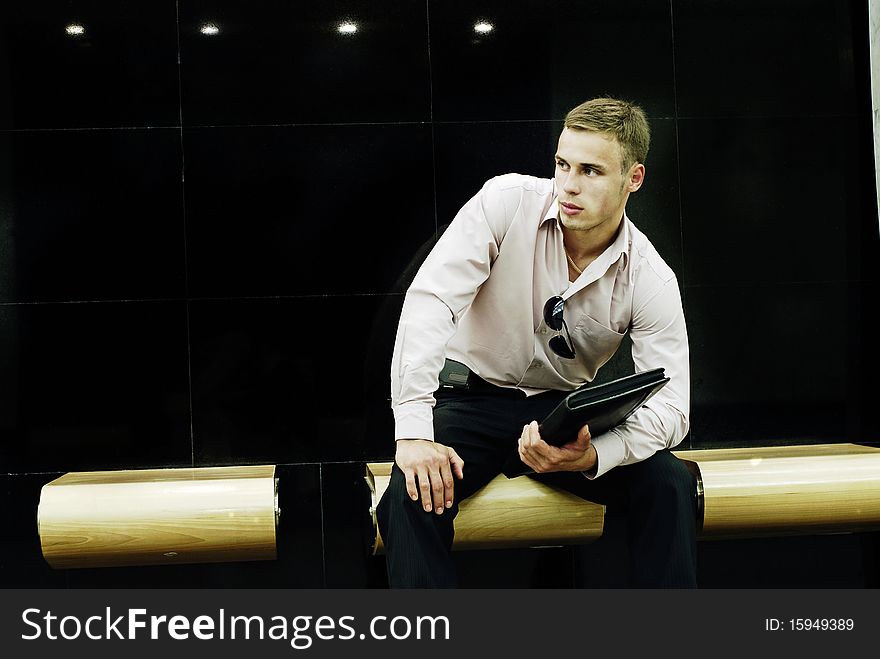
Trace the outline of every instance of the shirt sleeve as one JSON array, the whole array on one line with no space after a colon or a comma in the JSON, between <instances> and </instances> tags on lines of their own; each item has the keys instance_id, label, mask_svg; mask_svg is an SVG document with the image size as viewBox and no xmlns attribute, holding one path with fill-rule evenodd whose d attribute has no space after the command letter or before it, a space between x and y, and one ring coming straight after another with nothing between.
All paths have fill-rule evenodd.
<instances>
[{"instance_id":1,"label":"shirt sleeve","mask_svg":"<svg viewBox=\"0 0 880 659\"><path fill-rule=\"evenodd\" d=\"M420 268L406 294L396 335L391 367L391 405L395 420L395 439L434 439L433 424L434 391L438 388L439 374L444 364L446 345L454 334L458 319L466 312L483 282L487 279L508 224L504 204L503 194L498 185L498 179L492 179L461 209Z\"/></svg>"},{"instance_id":2,"label":"shirt sleeve","mask_svg":"<svg viewBox=\"0 0 880 659\"><path fill-rule=\"evenodd\" d=\"M687 434L689 425L690 378L688 341L678 282L674 276L643 304L634 311L630 330L633 360L636 373L662 367L671 380L652 397L624 423L593 439L598 458L597 467L591 472L584 472L585 477L593 480L617 466L635 463L646 459L659 450L676 446Z\"/></svg>"}]
</instances>

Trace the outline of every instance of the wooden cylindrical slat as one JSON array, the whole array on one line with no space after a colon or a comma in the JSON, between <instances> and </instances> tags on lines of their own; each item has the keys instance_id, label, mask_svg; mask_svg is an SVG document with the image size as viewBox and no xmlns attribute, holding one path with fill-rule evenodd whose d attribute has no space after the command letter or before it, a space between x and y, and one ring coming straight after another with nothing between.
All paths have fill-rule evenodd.
<instances>
[{"instance_id":1,"label":"wooden cylindrical slat","mask_svg":"<svg viewBox=\"0 0 880 659\"><path fill-rule=\"evenodd\" d=\"M702 481L703 513L701 538L776 536L838 532L855 532L880 528L880 449L852 444L825 444L823 445L676 451L677 457L697 463Z\"/></svg>"},{"instance_id":2,"label":"wooden cylindrical slat","mask_svg":"<svg viewBox=\"0 0 880 659\"><path fill-rule=\"evenodd\" d=\"M527 477L509 478L498 476L484 488L461 503L456 522L453 550L474 549L530 547L552 545L586 544L601 536L604 524L604 506L586 501L570 493L550 487ZM375 518L375 509L390 480L391 463L369 463L367 467L367 480L372 492L372 510L375 539L373 553L382 553L384 549Z\"/></svg>"},{"instance_id":3,"label":"wooden cylindrical slat","mask_svg":"<svg viewBox=\"0 0 880 659\"><path fill-rule=\"evenodd\" d=\"M265 465L203 468L68 473L42 487L38 515L38 525L43 555L52 568L72 568L262 560L276 559L276 538L277 506L275 466Z\"/></svg>"}]
</instances>

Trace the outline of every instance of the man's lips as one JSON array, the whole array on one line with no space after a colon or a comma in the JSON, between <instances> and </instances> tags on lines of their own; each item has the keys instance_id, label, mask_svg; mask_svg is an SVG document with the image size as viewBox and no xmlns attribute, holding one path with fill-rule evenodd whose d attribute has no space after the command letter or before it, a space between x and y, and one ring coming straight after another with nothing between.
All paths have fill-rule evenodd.
<instances>
[{"instance_id":1,"label":"man's lips","mask_svg":"<svg viewBox=\"0 0 880 659\"><path fill-rule=\"evenodd\" d=\"M584 209L574 204L567 202L560 202L561 210L565 213L569 215L573 215L578 213Z\"/></svg>"}]
</instances>

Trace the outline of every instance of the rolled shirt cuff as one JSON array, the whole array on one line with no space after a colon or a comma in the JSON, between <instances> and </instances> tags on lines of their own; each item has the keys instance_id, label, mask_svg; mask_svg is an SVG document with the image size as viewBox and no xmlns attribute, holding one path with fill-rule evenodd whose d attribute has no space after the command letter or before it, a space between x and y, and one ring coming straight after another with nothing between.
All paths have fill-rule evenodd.
<instances>
[{"instance_id":1,"label":"rolled shirt cuff","mask_svg":"<svg viewBox=\"0 0 880 659\"><path fill-rule=\"evenodd\" d=\"M587 479L592 480L606 473L615 467L621 464L625 458L625 445L623 439L612 430L590 440L597 453L597 462L595 470L587 472L581 472Z\"/></svg>"},{"instance_id":2,"label":"rolled shirt cuff","mask_svg":"<svg viewBox=\"0 0 880 659\"><path fill-rule=\"evenodd\" d=\"M432 406L420 403L404 403L392 408L395 420L395 440L406 439L422 439L434 441L433 412Z\"/></svg>"}]
</instances>

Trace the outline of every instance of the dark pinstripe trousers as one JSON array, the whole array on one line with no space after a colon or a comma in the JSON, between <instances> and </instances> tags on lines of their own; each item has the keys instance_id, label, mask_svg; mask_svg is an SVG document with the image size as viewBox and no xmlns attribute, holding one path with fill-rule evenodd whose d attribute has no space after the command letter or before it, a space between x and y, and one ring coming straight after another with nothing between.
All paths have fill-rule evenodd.
<instances>
[{"instance_id":1,"label":"dark pinstripe trousers","mask_svg":"<svg viewBox=\"0 0 880 659\"><path fill-rule=\"evenodd\" d=\"M435 393L437 401L434 411L435 440L455 449L464 461L464 478L455 482L455 504L441 515L424 511L420 501L412 501L407 493L404 474L394 465L390 483L378 506L378 523L385 547L390 587L395 588L448 588L457 586L457 578L450 554L459 502L473 494L497 475L506 459L515 450L523 425L547 415L566 394L552 391L527 398L520 391L485 386L478 392L442 389ZM626 539L631 559L629 582L632 587L661 588L696 588L696 530L695 525L696 490L694 478L681 461L665 450L640 463L617 467L591 482L579 473L554 473L530 476L622 513L626 519Z\"/></svg>"}]
</instances>

